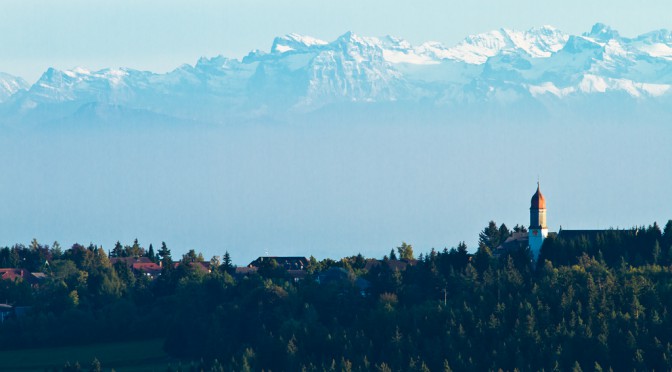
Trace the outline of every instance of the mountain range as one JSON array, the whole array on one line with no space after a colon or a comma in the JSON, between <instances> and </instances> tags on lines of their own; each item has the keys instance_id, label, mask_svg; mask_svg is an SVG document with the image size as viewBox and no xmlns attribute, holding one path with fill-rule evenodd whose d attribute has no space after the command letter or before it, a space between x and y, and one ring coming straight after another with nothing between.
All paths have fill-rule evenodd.
<instances>
[{"instance_id":1,"label":"mountain range","mask_svg":"<svg viewBox=\"0 0 672 372\"><path fill-rule=\"evenodd\" d=\"M223 57L202 58L194 65L183 65L173 71L163 74L124 68L90 71L83 68L68 70L48 69L32 86L20 78L0 72L0 114L5 122L46 122L79 118L86 120L111 113L129 115L217 123L233 118L251 119L310 112L337 104L420 104L435 107L455 107L467 105L491 105L514 108L519 104L531 104L547 108L574 102L583 102L608 97L611 105L626 101L630 104L652 103L661 110L669 111L672 94L672 33L668 30L653 31L633 38L621 37L617 31L599 22L583 35L570 35L548 25L522 32L504 28L468 37L453 47L447 47L438 42L426 42L417 46L397 37L364 37L348 32L331 42L296 34L275 38L269 52L254 50L241 59Z\"/></svg>"}]
</instances>

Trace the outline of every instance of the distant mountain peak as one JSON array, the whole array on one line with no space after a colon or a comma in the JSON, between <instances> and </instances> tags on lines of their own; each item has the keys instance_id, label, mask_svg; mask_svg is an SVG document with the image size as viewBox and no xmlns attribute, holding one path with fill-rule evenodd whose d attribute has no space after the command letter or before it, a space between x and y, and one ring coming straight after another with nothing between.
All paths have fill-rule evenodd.
<instances>
[{"instance_id":1,"label":"distant mountain peak","mask_svg":"<svg viewBox=\"0 0 672 372\"><path fill-rule=\"evenodd\" d=\"M501 53L523 52L533 58L545 58L563 48L569 37L568 35L551 26L543 26L538 28L534 28L523 32L505 28L469 36L457 45L446 50L443 54L445 58L457 60L473 64L483 64L489 58Z\"/></svg>"},{"instance_id":2,"label":"distant mountain peak","mask_svg":"<svg viewBox=\"0 0 672 372\"><path fill-rule=\"evenodd\" d=\"M349 44L355 44L371 46L376 46L380 44L380 40L375 37L364 37L359 35L352 31L348 31L337 38L336 42L344 43Z\"/></svg>"},{"instance_id":3,"label":"distant mountain peak","mask_svg":"<svg viewBox=\"0 0 672 372\"><path fill-rule=\"evenodd\" d=\"M584 33L584 36L590 37L600 41L607 41L612 39L616 39L620 38L618 31L614 30L609 26L603 23L597 23L592 26L590 33Z\"/></svg>"},{"instance_id":4,"label":"distant mountain peak","mask_svg":"<svg viewBox=\"0 0 672 372\"><path fill-rule=\"evenodd\" d=\"M0 104L6 100L17 92L29 89L29 85L24 79L8 74L0 72Z\"/></svg>"},{"instance_id":5,"label":"distant mountain peak","mask_svg":"<svg viewBox=\"0 0 672 372\"><path fill-rule=\"evenodd\" d=\"M502 28L468 36L455 46L446 46L436 40L415 45L398 36L367 37L348 31L329 43L314 37L292 33L274 38L270 51L253 50L242 59L229 58L222 55L199 59L194 66L183 65L168 73L161 74L124 68L111 68L93 71L83 68L64 70L49 68L31 87L21 79L0 73L0 107L3 113L20 115L32 110L66 116L85 104L98 103L103 107L125 107L124 112L148 112L190 120L220 121L229 116L251 117L298 111L311 111L331 104L352 102L457 105L468 103L500 102L505 105L520 102L539 104L540 100L558 99L583 100L604 95L641 101L651 99L672 101L672 34L667 30L658 30L632 38L623 38L607 25L599 23L583 35L569 35L548 24L523 31Z\"/></svg>"},{"instance_id":6,"label":"distant mountain peak","mask_svg":"<svg viewBox=\"0 0 672 372\"><path fill-rule=\"evenodd\" d=\"M291 51L302 50L315 46L320 46L328 44L327 42L310 36L301 35L296 33L292 33L275 38L271 48L271 53L283 53Z\"/></svg>"}]
</instances>

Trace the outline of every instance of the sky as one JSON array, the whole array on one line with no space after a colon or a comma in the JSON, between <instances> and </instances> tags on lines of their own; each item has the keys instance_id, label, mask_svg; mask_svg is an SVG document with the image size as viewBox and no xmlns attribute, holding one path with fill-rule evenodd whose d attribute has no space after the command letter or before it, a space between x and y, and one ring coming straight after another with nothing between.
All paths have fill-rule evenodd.
<instances>
[{"instance_id":1,"label":"sky","mask_svg":"<svg viewBox=\"0 0 672 372\"><path fill-rule=\"evenodd\" d=\"M546 199L549 231L563 229L627 228L657 222L662 226L671 217L672 193L668 192L672 177L666 170L672 162L669 140L672 130L665 120L638 125L616 124L613 119L571 120L572 126L532 119L528 122L475 124L443 122L438 115L436 123L393 121L378 126L366 119L290 125L251 125L205 130L189 128L158 128L143 130L40 131L26 135L5 132L0 138L0 247L29 243L34 238L46 245L56 240L63 246L94 243L109 251L117 240L130 245L136 237L144 248L153 243L155 250L164 240L177 258L192 248L208 258L228 251L236 265L245 265L261 255L295 255L334 259L359 254L380 258L403 241L413 245L416 255L466 242L471 251L477 247L478 234L491 219L511 227L517 224L528 225L530 200L535 191L538 176ZM534 144L524 133L536 133Z\"/></svg>"},{"instance_id":2,"label":"sky","mask_svg":"<svg viewBox=\"0 0 672 372\"><path fill-rule=\"evenodd\" d=\"M240 58L253 49L269 50L274 37L292 32L309 35L329 41L348 31L367 36L380 36L388 34L404 38L415 44L431 40L453 45L468 35L504 27L522 30L548 24L567 32L576 34L588 31L595 22L603 22L618 30L625 36L633 36L660 28L672 28L672 20L669 16L672 6L668 0L649 0L645 6L639 2L598 0L587 1L579 0L549 1L527 0L499 1L493 0L451 1L422 0L408 1L357 0L225 1L145 0L66 0L62 1L24 0L3 0L0 15L0 43L2 47L0 71L20 76L32 83L49 67L67 69L80 66L90 69L113 67L127 67L164 73L185 63L194 64L199 57L221 55Z\"/></svg>"}]
</instances>

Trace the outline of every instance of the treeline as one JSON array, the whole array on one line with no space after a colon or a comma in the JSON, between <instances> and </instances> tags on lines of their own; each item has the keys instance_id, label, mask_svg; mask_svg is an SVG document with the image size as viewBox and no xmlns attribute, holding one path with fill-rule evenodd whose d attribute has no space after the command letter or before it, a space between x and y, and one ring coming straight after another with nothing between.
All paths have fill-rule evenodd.
<instances>
[{"instance_id":1,"label":"treeline","mask_svg":"<svg viewBox=\"0 0 672 372\"><path fill-rule=\"evenodd\" d=\"M541 265L546 259L557 265L571 265L576 263L583 254L600 259L610 266L617 266L624 264L639 266L650 264L658 264L664 266L672 265L672 224L668 222L662 231L656 223L647 227L643 226L627 230L607 230L592 237L581 236L572 240L554 238L546 239L542 248L539 261Z\"/></svg>"},{"instance_id":2,"label":"treeline","mask_svg":"<svg viewBox=\"0 0 672 372\"><path fill-rule=\"evenodd\" d=\"M454 248L427 252L415 257L412 246L403 244L375 264L359 255L338 260L310 261L306 278L296 283L281 266L270 262L255 275L237 276L229 260L211 259L211 274L187 264L199 259L195 251L183 256L181 266L163 265L162 274L155 280L133 274L125 265L111 265L105 252L94 246L74 246L57 255L48 247L50 277L37 288L3 281L0 295L34 306L32 314L3 323L0 329L2 348L158 337L165 337L165 350L178 358L199 361L197 370L348 371L545 370L672 370L672 316L668 307L672 304L672 220L661 230L656 224L623 232L606 232L592 239L546 239L538 264L533 266L529 250L501 252L495 250L512 232L492 222L480 233L478 250L471 255L463 242ZM346 274L327 281L324 273L332 269ZM21 263L23 253L36 255L32 246L17 250ZM395 270L392 262L405 262L405 270Z\"/></svg>"}]
</instances>

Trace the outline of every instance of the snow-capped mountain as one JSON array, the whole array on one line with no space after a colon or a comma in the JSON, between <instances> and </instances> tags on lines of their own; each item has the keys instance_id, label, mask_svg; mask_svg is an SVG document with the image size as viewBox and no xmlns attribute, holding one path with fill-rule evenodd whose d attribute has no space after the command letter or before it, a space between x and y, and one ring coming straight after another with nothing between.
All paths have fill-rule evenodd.
<instances>
[{"instance_id":1,"label":"snow-capped mountain","mask_svg":"<svg viewBox=\"0 0 672 372\"><path fill-rule=\"evenodd\" d=\"M24 79L4 73L0 72L0 104L6 100L11 96L19 91L23 90L27 90L30 86Z\"/></svg>"},{"instance_id":2,"label":"snow-capped mountain","mask_svg":"<svg viewBox=\"0 0 672 372\"><path fill-rule=\"evenodd\" d=\"M672 82L672 33L667 30L654 31L634 38L626 38L606 25L596 24L590 31L580 35L570 35L549 26L520 31L501 29L469 36L455 46L447 47L438 42L427 42L417 46L397 37L364 37L348 32L330 42L307 36L292 34L275 38L268 52L254 50L241 60L223 57L201 58L194 66L184 65L166 74L160 74L123 68L91 71L81 68L63 71L49 69L29 88L22 79L0 74L0 107L7 117L21 117L41 110L47 117L51 111L64 116L92 103L120 107L190 120L219 121L226 117L254 117L291 112L306 112L335 103L360 102L429 102L435 105L461 105L465 103L494 103L509 105L519 102L542 102L547 105L558 100L583 100L605 95L637 102L655 100L670 102Z\"/></svg>"},{"instance_id":3,"label":"snow-capped mountain","mask_svg":"<svg viewBox=\"0 0 672 372\"><path fill-rule=\"evenodd\" d=\"M533 58L548 58L554 53L563 48L567 41L569 36L549 25L523 32L506 29L495 30L487 33L470 36L453 48L444 49L437 57L456 60L474 64L484 64L488 58L504 53L509 53L521 51Z\"/></svg>"}]
</instances>

